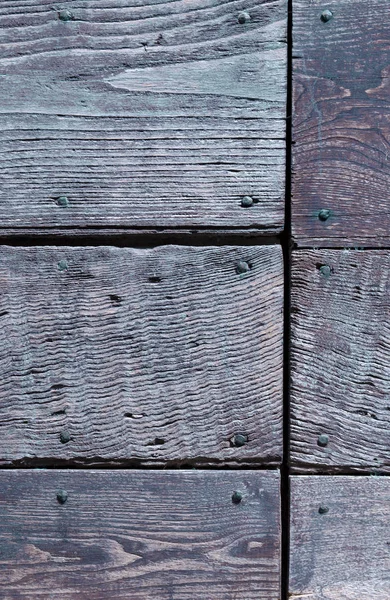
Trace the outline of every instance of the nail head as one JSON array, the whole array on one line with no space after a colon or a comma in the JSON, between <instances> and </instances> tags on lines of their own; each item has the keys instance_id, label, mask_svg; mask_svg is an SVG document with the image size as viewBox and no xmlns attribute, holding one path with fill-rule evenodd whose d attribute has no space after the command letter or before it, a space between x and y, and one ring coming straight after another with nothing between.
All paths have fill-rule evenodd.
<instances>
[{"instance_id":1,"label":"nail head","mask_svg":"<svg viewBox=\"0 0 390 600\"><path fill-rule=\"evenodd\" d=\"M328 220L331 214L331 211L328 209L323 209L319 211L318 216L319 220L323 221L324 222Z\"/></svg>"},{"instance_id":2,"label":"nail head","mask_svg":"<svg viewBox=\"0 0 390 600\"><path fill-rule=\"evenodd\" d=\"M243 497L241 492L239 491L234 491L232 495L232 502L235 504L239 504L242 500Z\"/></svg>"},{"instance_id":3,"label":"nail head","mask_svg":"<svg viewBox=\"0 0 390 600\"><path fill-rule=\"evenodd\" d=\"M67 21L74 20L74 16L72 12L67 9L63 9L58 12L58 16L61 21Z\"/></svg>"},{"instance_id":4,"label":"nail head","mask_svg":"<svg viewBox=\"0 0 390 600\"><path fill-rule=\"evenodd\" d=\"M244 24L250 21L252 19L247 11L242 11L238 16L238 21L240 24Z\"/></svg>"},{"instance_id":5,"label":"nail head","mask_svg":"<svg viewBox=\"0 0 390 600\"><path fill-rule=\"evenodd\" d=\"M67 491L63 490L58 490L57 495L57 499L60 504L65 504L68 498L68 494Z\"/></svg>"},{"instance_id":6,"label":"nail head","mask_svg":"<svg viewBox=\"0 0 390 600\"><path fill-rule=\"evenodd\" d=\"M60 260L58 263L58 269L61 271L63 271L67 269L68 267L67 261L65 260Z\"/></svg>"},{"instance_id":7,"label":"nail head","mask_svg":"<svg viewBox=\"0 0 390 600\"><path fill-rule=\"evenodd\" d=\"M233 440L234 446L239 447L241 447L245 445L248 441L248 436L240 433L235 435Z\"/></svg>"},{"instance_id":8,"label":"nail head","mask_svg":"<svg viewBox=\"0 0 390 600\"><path fill-rule=\"evenodd\" d=\"M326 447L328 445L329 441L329 436L325 434L319 434L317 442L318 446L322 447Z\"/></svg>"},{"instance_id":9,"label":"nail head","mask_svg":"<svg viewBox=\"0 0 390 600\"><path fill-rule=\"evenodd\" d=\"M71 438L70 433L67 431L62 431L60 434L60 440L62 444L65 444L69 442Z\"/></svg>"},{"instance_id":10,"label":"nail head","mask_svg":"<svg viewBox=\"0 0 390 600\"><path fill-rule=\"evenodd\" d=\"M57 205L61 207L68 207L69 205L69 201L67 197L65 196L59 196L57 199Z\"/></svg>"},{"instance_id":11,"label":"nail head","mask_svg":"<svg viewBox=\"0 0 390 600\"><path fill-rule=\"evenodd\" d=\"M320 270L321 275L327 278L331 275L331 269L329 265L322 265L319 270Z\"/></svg>"},{"instance_id":12,"label":"nail head","mask_svg":"<svg viewBox=\"0 0 390 600\"><path fill-rule=\"evenodd\" d=\"M240 274L246 273L250 271L250 266L247 262L243 261L238 261L236 265L236 271L239 275Z\"/></svg>"},{"instance_id":13,"label":"nail head","mask_svg":"<svg viewBox=\"0 0 390 600\"><path fill-rule=\"evenodd\" d=\"M248 207L252 206L254 202L252 197L248 196L244 196L241 201L241 206L244 207Z\"/></svg>"},{"instance_id":14,"label":"nail head","mask_svg":"<svg viewBox=\"0 0 390 600\"><path fill-rule=\"evenodd\" d=\"M321 21L325 23L330 21L333 17L333 13L328 9L325 9L321 14Z\"/></svg>"}]
</instances>

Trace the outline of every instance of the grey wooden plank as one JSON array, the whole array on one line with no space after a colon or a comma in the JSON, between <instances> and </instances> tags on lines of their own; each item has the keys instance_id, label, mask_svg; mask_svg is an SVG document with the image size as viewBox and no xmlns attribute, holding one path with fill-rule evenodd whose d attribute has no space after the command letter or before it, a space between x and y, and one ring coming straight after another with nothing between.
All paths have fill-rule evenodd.
<instances>
[{"instance_id":1,"label":"grey wooden plank","mask_svg":"<svg viewBox=\"0 0 390 600\"><path fill-rule=\"evenodd\" d=\"M0 164L1 174L0 233L13 234L15 229L67 228L68 234L82 228L122 228L187 227L253 228L269 234L283 229L284 213L286 71L286 0L259 0L249 7L241 0L195 0L189 4L145 0L119 4L115 1L81 3L65 0L57 10L50 1L35 0L22 7L12 2L0 7L0 78ZM60 19L61 10L71 11L73 18L66 21ZM254 203L244 206L249 196Z\"/></svg>"},{"instance_id":2,"label":"grey wooden plank","mask_svg":"<svg viewBox=\"0 0 390 600\"><path fill-rule=\"evenodd\" d=\"M390 174L388 157L390 134L389 88L390 60L388 10L388 0L371 0L367 2L356 0L293 0L293 77L294 97L293 106L292 233L298 246L348 246L365 245L373 247L389 245L390 218L389 187Z\"/></svg>"},{"instance_id":3,"label":"grey wooden plank","mask_svg":"<svg viewBox=\"0 0 390 600\"><path fill-rule=\"evenodd\" d=\"M155 597L161 600L235 600L243 595L249 600L278 600L280 569L280 515L279 476L277 472L126 471L4 470L0 473L0 536L2 540L0 570L3 600L29 599L106 600L114 597L120 600L148 600ZM232 502L233 493L241 492L241 503Z\"/></svg>"},{"instance_id":4,"label":"grey wooden plank","mask_svg":"<svg viewBox=\"0 0 390 600\"><path fill-rule=\"evenodd\" d=\"M390 472L390 441L389 437L390 415L390 348L389 344L390 300L390 250L327 250L301 250L293 253L291 305L292 318L291 395L291 460L295 471L354 470Z\"/></svg>"},{"instance_id":5,"label":"grey wooden plank","mask_svg":"<svg viewBox=\"0 0 390 600\"><path fill-rule=\"evenodd\" d=\"M390 597L390 481L388 477L308 476L293 476L291 480L290 598L295 599L307 598L313 600L386 600Z\"/></svg>"},{"instance_id":6,"label":"grey wooden plank","mask_svg":"<svg viewBox=\"0 0 390 600\"><path fill-rule=\"evenodd\" d=\"M130 464L279 464L282 456L282 360L283 260L280 246L208 247L163 246L152 249L49 247L18 248L3 246L0 250L0 315L3 334L0 346L0 397L2 417L0 421L0 463L25 465L125 463Z\"/></svg>"}]
</instances>

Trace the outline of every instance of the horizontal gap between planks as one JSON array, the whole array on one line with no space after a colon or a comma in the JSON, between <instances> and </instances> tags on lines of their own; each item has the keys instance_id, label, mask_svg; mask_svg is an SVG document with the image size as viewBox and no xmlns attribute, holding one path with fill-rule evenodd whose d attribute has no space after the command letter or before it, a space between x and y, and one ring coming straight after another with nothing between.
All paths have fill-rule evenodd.
<instances>
[{"instance_id":1,"label":"horizontal gap between planks","mask_svg":"<svg viewBox=\"0 0 390 600\"><path fill-rule=\"evenodd\" d=\"M280 236L261 236L258 232L245 235L241 232L204 232L195 234L188 232L183 233L175 230L170 232L129 234L125 233L112 233L101 236L97 234L61 235L40 234L18 235L10 237L0 235L0 245L9 246L24 246L28 247L37 246L59 246L78 247L87 246L91 247L108 246L139 248L152 248L164 245L200 246L227 246L231 245L244 246L257 246L280 245Z\"/></svg>"},{"instance_id":2,"label":"horizontal gap between planks","mask_svg":"<svg viewBox=\"0 0 390 600\"><path fill-rule=\"evenodd\" d=\"M71 469L76 470L142 470L147 471L152 470L157 471L166 470L170 471L185 470L192 470L207 471L205 470L232 471L248 470L255 471L280 471L280 465L266 465L252 464L248 462L241 464L218 463L214 464L209 463L204 465L198 462L191 464L191 461L175 461L167 462L166 465L138 463L129 461L119 461L115 463L112 462L88 463L88 461L80 462L60 460L40 459L37 460L31 459L28 461L24 460L16 461L12 464L0 465L0 471L7 470L27 470L34 469L57 470L67 470Z\"/></svg>"},{"instance_id":3,"label":"horizontal gap between planks","mask_svg":"<svg viewBox=\"0 0 390 600\"><path fill-rule=\"evenodd\" d=\"M372 240L367 240L367 244L363 241L350 242L342 244L343 243L338 244L337 241L334 244L330 243L327 244L323 243L317 243L315 239L310 243L306 241L304 244L298 244L295 242L293 242L292 247L294 251L305 250L354 250L358 251L371 250L390 250L390 237L383 240L383 244L379 242L378 244L374 246L369 243L370 241L372 244Z\"/></svg>"},{"instance_id":4,"label":"horizontal gap between planks","mask_svg":"<svg viewBox=\"0 0 390 600\"><path fill-rule=\"evenodd\" d=\"M362 476L383 477L390 476L390 471L381 471L380 469L358 468L347 466L332 467L328 466L323 466L319 467L313 466L306 466L304 467L296 465L290 465L290 475L313 476Z\"/></svg>"},{"instance_id":5,"label":"horizontal gap between planks","mask_svg":"<svg viewBox=\"0 0 390 600\"><path fill-rule=\"evenodd\" d=\"M294 252L297 252L307 250L314 250L312 251L321 250L329 250L329 251L333 250L342 251L346 250L351 251L351 250L360 252L367 251L377 251L390 250L390 244L387 246L363 246L365 247L357 246L342 246L338 247L336 246L304 246L294 247Z\"/></svg>"}]
</instances>

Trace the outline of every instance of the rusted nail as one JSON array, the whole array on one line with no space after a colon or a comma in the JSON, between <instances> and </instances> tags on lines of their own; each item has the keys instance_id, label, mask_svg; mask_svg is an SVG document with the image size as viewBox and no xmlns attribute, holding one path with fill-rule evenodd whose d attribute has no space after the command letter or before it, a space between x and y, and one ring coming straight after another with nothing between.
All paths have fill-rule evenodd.
<instances>
[{"instance_id":1,"label":"rusted nail","mask_svg":"<svg viewBox=\"0 0 390 600\"><path fill-rule=\"evenodd\" d=\"M241 274L246 273L249 271L250 271L250 266L247 262L243 261L239 261L236 265L236 270L237 274Z\"/></svg>"},{"instance_id":2,"label":"rusted nail","mask_svg":"<svg viewBox=\"0 0 390 600\"><path fill-rule=\"evenodd\" d=\"M321 505L318 510L319 514L325 514L329 512L329 508L327 506L323 505Z\"/></svg>"},{"instance_id":3,"label":"rusted nail","mask_svg":"<svg viewBox=\"0 0 390 600\"><path fill-rule=\"evenodd\" d=\"M67 491L63 490L58 490L57 493L57 499L60 504L65 504L68 498L68 494Z\"/></svg>"},{"instance_id":4,"label":"rusted nail","mask_svg":"<svg viewBox=\"0 0 390 600\"><path fill-rule=\"evenodd\" d=\"M65 196L59 196L57 199L57 205L61 207L68 207L69 205L69 201L67 197Z\"/></svg>"},{"instance_id":5,"label":"rusted nail","mask_svg":"<svg viewBox=\"0 0 390 600\"><path fill-rule=\"evenodd\" d=\"M61 271L63 271L67 269L68 267L67 261L65 260L60 260L58 263L58 269Z\"/></svg>"},{"instance_id":6,"label":"rusted nail","mask_svg":"<svg viewBox=\"0 0 390 600\"><path fill-rule=\"evenodd\" d=\"M239 491L234 491L232 495L232 502L235 504L239 504L242 500L243 497L241 492Z\"/></svg>"},{"instance_id":7,"label":"rusted nail","mask_svg":"<svg viewBox=\"0 0 390 600\"><path fill-rule=\"evenodd\" d=\"M253 200L254 199L249 196L244 196L241 201L241 206L244 207L248 207L252 206L254 202Z\"/></svg>"},{"instance_id":8,"label":"rusted nail","mask_svg":"<svg viewBox=\"0 0 390 600\"><path fill-rule=\"evenodd\" d=\"M58 16L60 20L65 21L67 21L74 20L74 16L72 12L67 9L63 9L58 12Z\"/></svg>"},{"instance_id":9,"label":"rusted nail","mask_svg":"<svg viewBox=\"0 0 390 600\"><path fill-rule=\"evenodd\" d=\"M324 222L328 220L331 214L331 211L327 209L323 209L319 211L318 216L319 220L320 220Z\"/></svg>"},{"instance_id":10,"label":"rusted nail","mask_svg":"<svg viewBox=\"0 0 390 600\"><path fill-rule=\"evenodd\" d=\"M318 446L322 447L326 447L328 445L329 441L329 436L325 434L320 434L318 437L317 442Z\"/></svg>"},{"instance_id":11,"label":"rusted nail","mask_svg":"<svg viewBox=\"0 0 390 600\"><path fill-rule=\"evenodd\" d=\"M248 436L244 434L240 433L241 434L236 434L233 439L233 445L236 447L241 447L245 445L248 441Z\"/></svg>"},{"instance_id":12,"label":"rusted nail","mask_svg":"<svg viewBox=\"0 0 390 600\"><path fill-rule=\"evenodd\" d=\"M322 276L323 276L326 278L328 278L331 274L331 270L330 266L326 265L322 265L319 270Z\"/></svg>"},{"instance_id":13,"label":"rusted nail","mask_svg":"<svg viewBox=\"0 0 390 600\"><path fill-rule=\"evenodd\" d=\"M325 22L324 23L328 22L333 18L333 14L329 9L325 9L321 14L321 21Z\"/></svg>"},{"instance_id":14,"label":"rusted nail","mask_svg":"<svg viewBox=\"0 0 390 600\"><path fill-rule=\"evenodd\" d=\"M238 21L240 24L244 24L250 21L251 19L251 18L248 12L244 11L238 14Z\"/></svg>"},{"instance_id":15,"label":"rusted nail","mask_svg":"<svg viewBox=\"0 0 390 600\"><path fill-rule=\"evenodd\" d=\"M71 438L70 434L69 432L65 430L60 433L60 440L62 444L65 444L69 442Z\"/></svg>"}]
</instances>

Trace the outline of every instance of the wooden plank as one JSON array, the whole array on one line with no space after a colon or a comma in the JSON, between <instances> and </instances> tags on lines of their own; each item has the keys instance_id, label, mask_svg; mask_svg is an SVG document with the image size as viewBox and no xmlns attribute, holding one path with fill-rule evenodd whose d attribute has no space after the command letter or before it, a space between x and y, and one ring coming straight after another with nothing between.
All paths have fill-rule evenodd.
<instances>
[{"instance_id":1,"label":"wooden plank","mask_svg":"<svg viewBox=\"0 0 390 600\"><path fill-rule=\"evenodd\" d=\"M390 442L389 437L390 415L390 356L389 333L390 311L390 251L380 250L353 251L323 250L309 250L293 252L291 306L292 317L291 398L291 458L294 471L347 470L390 471Z\"/></svg>"},{"instance_id":2,"label":"wooden plank","mask_svg":"<svg viewBox=\"0 0 390 600\"><path fill-rule=\"evenodd\" d=\"M0 571L3 600L27 598L77 600L84 598L90 600L127 599L192 600L235 600L243 596L249 600L278 600L280 571L280 516L279 477L277 472L258 472L90 471L51 470L47 471L6 470L0 473L0 536L2 540ZM241 492L242 498L239 503L231 501L234 493Z\"/></svg>"},{"instance_id":3,"label":"wooden plank","mask_svg":"<svg viewBox=\"0 0 390 600\"><path fill-rule=\"evenodd\" d=\"M17 229L60 228L72 233L80 228L98 228L211 227L253 229L267 233L281 232L284 216L287 0L258 0L249 7L243 0L193 0L189 3L147 0L123 3L110 0L85 4L64 0L59 11L50 1L34 0L21 7L13 2L0 7L0 42L3 52L0 61L0 163L2 179L0 190L0 234L15 234Z\"/></svg>"},{"instance_id":4,"label":"wooden plank","mask_svg":"<svg viewBox=\"0 0 390 600\"><path fill-rule=\"evenodd\" d=\"M390 480L385 477L367 477L293 476L291 482L290 599L331 600L384 600L389 598L390 583Z\"/></svg>"},{"instance_id":5,"label":"wooden plank","mask_svg":"<svg viewBox=\"0 0 390 600\"><path fill-rule=\"evenodd\" d=\"M2 246L0 250L0 311L3 335L0 347L0 399L2 414L0 425L0 462L39 466L54 462L96 464L108 461L129 464L181 464L190 461L197 464L279 464L282 452L282 345L283 273L282 254L279 246L197 247L164 246L152 249L43 247L17 248Z\"/></svg>"},{"instance_id":6,"label":"wooden plank","mask_svg":"<svg viewBox=\"0 0 390 600\"><path fill-rule=\"evenodd\" d=\"M293 177L292 230L296 243L301 246L319 246L332 244L337 247L359 245L376 247L390 244L390 205L388 198L390 171L388 158L390 137L390 105L389 101L390 57L388 14L388 0L372 0L364 2L357 0L294 0L293 29L294 114L293 119Z\"/></svg>"}]
</instances>

